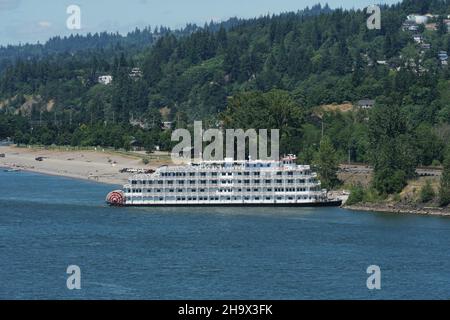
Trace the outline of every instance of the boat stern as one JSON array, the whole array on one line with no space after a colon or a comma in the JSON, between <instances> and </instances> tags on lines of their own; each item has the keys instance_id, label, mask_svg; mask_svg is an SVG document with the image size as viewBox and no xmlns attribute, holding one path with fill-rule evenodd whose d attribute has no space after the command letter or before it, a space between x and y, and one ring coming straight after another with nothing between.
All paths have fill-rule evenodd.
<instances>
[{"instance_id":1,"label":"boat stern","mask_svg":"<svg viewBox=\"0 0 450 320\"><path fill-rule=\"evenodd\" d=\"M111 206L124 206L125 204L125 199L124 192L121 190L116 190L109 193L106 198L106 203Z\"/></svg>"}]
</instances>

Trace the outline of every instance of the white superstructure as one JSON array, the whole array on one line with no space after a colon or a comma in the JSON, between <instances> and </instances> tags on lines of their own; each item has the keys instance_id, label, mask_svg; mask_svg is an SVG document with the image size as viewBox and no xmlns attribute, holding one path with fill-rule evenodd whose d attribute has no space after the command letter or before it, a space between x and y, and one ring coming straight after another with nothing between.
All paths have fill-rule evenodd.
<instances>
[{"instance_id":1,"label":"white superstructure","mask_svg":"<svg viewBox=\"0 0 450 320\"><path fill-rule=\"evenodd\" d=\"M136 206L209 205L331 205L340 205L340 203L328 199L326 190L322 189L316 173L307 165L296 165L296 156L290 155L278 161L265 161L259 160L237 161L230 159L223 161L205 161L198 164L189 164L185 166L161 167L151 174L140 174L132 176L124 187L124 191L114 191L108 195L107 202L112 205Z\"/></svg>"}]
</instances>

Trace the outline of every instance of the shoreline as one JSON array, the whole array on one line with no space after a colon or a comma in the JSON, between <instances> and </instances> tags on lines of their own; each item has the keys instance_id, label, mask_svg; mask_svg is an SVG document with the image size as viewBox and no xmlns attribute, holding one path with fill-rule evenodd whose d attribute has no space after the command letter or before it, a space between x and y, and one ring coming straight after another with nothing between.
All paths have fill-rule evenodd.
<instances>
[{"instance_id":1,"label":"shoreline","mask_svg":"<svg viewBox=\"0 0 450 320\"><path fill-rule=\"evenodd\" d=\"M378 213L383 213L409 215L431 216L438 217L450 217L450 213L449 209L443 208L418 208L410 206L398 205L391 205L385 204L379 203L381 204L371 204L349 205L343 205L342 208L347 210L354 211L360 211Z\"/></svg>"},{"instance_id":2,"label":"shoreline","mask_svg":"<svg viewBox=\"0 0 450 320\"><path fill-rule=\"evenodd\" d=\"M0 158L0 168L11 169L17 169L21 171L80 180L104 184L114 186L122 186L127 183L128 179L132 174L118 172L123 168L148 169L155 169L159 166L166 163L158 159L152 160L150 164L146 165L142 162L142 158L138 154L135 156L107 151L83 150L58 150L31 148L23 148L11 146L0 146L0 154L6 155ZM405 205L382 203L366 203L354 205L344 205L340 207L346 210L378 213L401 214L408 214L426 216L431 216L450 217L450 208L435 208L419 207L412 205ZM38 157L43 157L43 161L36 161Z\"/></svg>"},{"instance_id":3,"label":"shoreline","mask_svg":"<svg viewBox=\"0 0 450 320\"><path fill-rule=\"evenodd\" d=\"M113 183L115 182L105 180L101 181L80 176L66 174L51 172L47 172L42 170L38 170L29 168L16 167L12 166L6 166L2 164L0 166L0 170L11 170L18 169L17 173L18 172L20 172L33 173L46 176L58 177L77 180L87 182L91 182L100 184L104 185L117 186L122 186L122 184L118 183Z\"/></svg>"},{"instance_id":4,"label":"shoreline","mask_svg":"<svg viewBox=\"0 0 450 320\"><path fill-rule=\"evenodd\" d=\"M24 148L12 146L0 146L0 154L5 156L0 158L0 166L9 169L16 169L36 173L48 175L65 177L101 183L111 185L125 185L132 173L121 173L120 170L124 168L143 169L154 169L160 165L163 161L154 160L148 165L144 164L140 155L129 155L102 150L103 151L87 150L58 150L34 148ZM36 160L41 157L40 161Z\"/></svg>"}]
</instances>

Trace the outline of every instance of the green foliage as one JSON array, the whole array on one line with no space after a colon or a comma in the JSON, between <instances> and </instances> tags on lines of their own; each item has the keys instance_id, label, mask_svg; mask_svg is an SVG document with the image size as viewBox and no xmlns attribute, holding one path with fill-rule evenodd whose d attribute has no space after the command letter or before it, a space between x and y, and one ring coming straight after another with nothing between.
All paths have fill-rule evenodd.
<instances>
[{"instance_id":1,"label":"green foliage","mask_svg":"<svg viewBox=\"0 0 450 320\"><path fill-rule=\"evenodd\" d=\"M401 192L407 184L407 177L404 170L394 170L387 168L381 168L374 172L373 187L379 192L383 194L393 194Z\"/></svg>"},{"instance_id":2,"label":"green foliage","mask_svg":"<svg viewBox=\"0 0 450 320\"><path fill-rule=\"evenodd\" d=\"M133 147L142 148L149 151L153 150L155 145L161 145L162 150L168 150L171 146L167 139L170 141L170 132L161 132L159 128L148 130L130 126L114 124L107 125L103 123L85 124L78 126L63 125L59 126L55 126L51 124L46 124L41 126L29 127L27 123L19 116L11 116L5 117L0 114L0 139L11 137L17 144L39 144L48 146L54 144L60 145L83 146L94 146L113 147L117 149L122 149L129 150ZM13 131L14 126L23 129Z\"/></svg>"},{"instance_id":3,"label":"green foliage","mask_svg":"<svg viewBox=\"0 0 450 320\"><path fill-rule=\"evenodd\" d=\"M439 193L440 203L441 206L448 206L450 203L450 151L447 151L445 159L443 164L444 166L443 174L442 174Z\"/></svg>"},{"instance_id":4,"label":"green foliage","mask_svg":"<svg viewBox=\"0 0 450 320\"><path fill-rule=\"evenodd\" d=\"M285 154L292 153L298 153L299 150L302 133L299 127L304 121L304 112L288 92L274 89L266 93L254 91L239 94L230 99L227 108L221 115L225 128L240 128L245 130L250 129L280 129L280 152Z\"/></svg>"},{"instance_id":5,"label":"green foliage","mask_svg":"<svg viewBox=\"0 0 450 320\"><path fill-rule=\"evenodd\" d=\"M170 131L161 130L161 121L174 121L174 128L185 128L195 120L206 120L216 127L222 119L226 128L281 129L281 153L298 153L302 162L310 163L315 159L325 162L325 153L333 153L331 169L340 161L371 163L375 169L374 188L378 191L365 194L392 194L401 191L408 179L413 177L416 165L427 165L444 161L444 149L450 138L446 125L450 122L450 68L439 64L436 53L440 50L450 50L450 34L445 32L442 18L438 22L439 32L424 31L423 36L432 49L424 50L414 43L411 33L403 31L401 27L407 15L413 13L449 14L450 0L404 0L401 4L383 7L383 30L367 30L366 24L367 15L361 10L331 10L327 7L316 6L307 10L246 20L233 19L219 24L212 23L202 28L190 25L181 30L171 31L166 28L136 30L125 37L117 34L101 34L53 39L42 45L0 47L0 138L11 137L18 143L100 145L126 149L140 147L150 151L157 144L164 150L171 149ZM364 98L376 99L377 105L372 111L316 112L316 107L326 104L353 103ZM106 86L97 83L98 75L113 75L113 84ZM323 172L327 185L336 185L333 170ZM142 70L143 78L132 78L128 75L135 66ZM328 150L323 150L321 144L322 133L329 137ZM377 64L378 60L386 60L388 64Z\"/></svg>"},{"instance_id":6,"label":"green foliage","mask_svg":"<svg viewBox=\"0 0 450 320\"><path fill-rule=\"evenodd\" d=\"M346 205L353 205L361 203L376 203L381 201L385 199L384 195L379 194L377 190L373 188L364 188L362 185L358 184L351 187L349 199L347 200Z\"/></svg>"},{"instance_id":7,"label":"green foliage","mask_svg":"<svg viewBox=\"0 0 450 320\"><path fill-rule=\"evenodd\" d=\"M425 203L427 203L431 201L435 198L436 194L434 189L432 185L431 184L430 180L427 180L425 184L421 189L420 194L420 202Z\"/></svg>"},{"instance_id":8,"label":"green foliage","mask_svg":"<svg viewBox=\"0 0 450 320\"><path fill-rule=\"evenodd\" d=\"M350 195L346 203L346 205L353 205L358 204L363 202L365 197L365 189L360 185L356 185L352 187L350 191Z\"/></svg>"},{"instance_id":9,"label":"green foliage","mask_svg":"<svg viewBox=\"0 0 450 320\"><path fill-rule=\"evenodd\" d=\"M340 182L337 176L337 174L339 163L337 157L336 152L333 146L329 137L325 136L321 141L318 153L317 153L314 161L314 165L317 170L320 179L324 188L331 189L335 188Z\"/></svg>"},{"instance_id":10,"label":"green foliage","mask_svg":"<svg viewBox=\"0 0 450 320\"><path fill-rule=\"evenodd\" d=\"M373 185L380 193L387 194L392 194L400 192L407 185L407 180L415 175L415 170L417 163L417 156L414 147L414 143L413 134L406 121L406 117L401 109L398 105L393 105L381 104L374 109L370 116L369 128L370 156L370 161L374 168L374 176Z\"/></svg>"}]
</instances>

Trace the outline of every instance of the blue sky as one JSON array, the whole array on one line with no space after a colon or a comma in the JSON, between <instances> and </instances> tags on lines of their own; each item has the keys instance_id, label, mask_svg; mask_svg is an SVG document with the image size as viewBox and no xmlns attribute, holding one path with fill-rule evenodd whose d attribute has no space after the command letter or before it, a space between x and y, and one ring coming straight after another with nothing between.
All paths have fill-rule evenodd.
<instances>
[{"instance_id":1,"label":"blue sky","mask_svg":"<svg viewBox=\"0 0 450 320\"><path fill-rule=\"evenodd\" d=\"M181 27L190 21L201 25L212 20L219 21L235 16L245 18L255 17L268 13L278 13L286 11L296 11L307 6L311 6L319 2L323 4L328 3L333 8L339 7L350 8L361 8L374 3L395 3L399 0L331 0L325 1L315 0L176 0L0 0L0 45L11 44L44 42L50 37L56 35L69 35L72 31L67 29L66 22L68 15L65 8L73 4L80 6L81 10L81 29L78 33L97 32L104 31L125 33L137 27L164 25L173 28Z\"/></svg>"}]
</instances>

